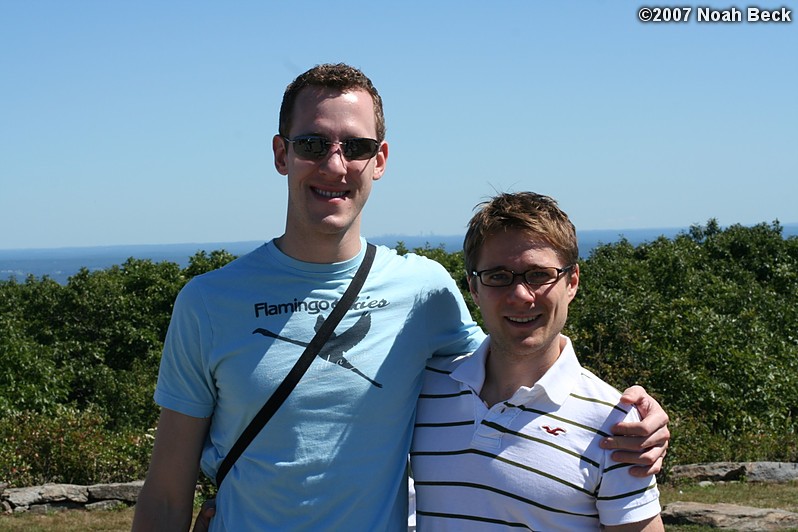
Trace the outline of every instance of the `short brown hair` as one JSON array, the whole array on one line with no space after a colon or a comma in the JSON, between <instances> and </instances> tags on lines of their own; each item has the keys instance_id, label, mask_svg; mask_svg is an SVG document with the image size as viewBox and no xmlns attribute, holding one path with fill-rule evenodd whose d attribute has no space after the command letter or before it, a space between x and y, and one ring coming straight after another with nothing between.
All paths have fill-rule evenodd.
<instances>
[{"instance_id":1,"label":"short brown hair","mask_svg":"<svg viewBox=\"0 0 798 532\"><path fill-rule=\"evenodd\" d=\"M343 63L317 65L299 76L286 87L282 102L279 117L279 134L285 137L289 136L295 101L302 89L309 87L316 87L339 90L345 92L361 89L369 93L373 100L376 125L377 140L381 142L385 139L386 128L382 100L377 90L367 76L358 69Z\"/></svg>"},{"instance_id":2,"label":"short brown hair","mask_svg":"<svg viewBox=\"0 0 798 532\"><path fill-rule=\"evenodd\" d=\"M503 193L477 205L478 211L470 220L463 245L465 267L469 278L476 267L480 251L488 236L511 229L520 229L532 238L541 240L551 246L563 262L563 266L574 264L578 261L579 254L575 227L553 198L531 192L520 192L516 193Z\"/></svg>"}]
</instances>

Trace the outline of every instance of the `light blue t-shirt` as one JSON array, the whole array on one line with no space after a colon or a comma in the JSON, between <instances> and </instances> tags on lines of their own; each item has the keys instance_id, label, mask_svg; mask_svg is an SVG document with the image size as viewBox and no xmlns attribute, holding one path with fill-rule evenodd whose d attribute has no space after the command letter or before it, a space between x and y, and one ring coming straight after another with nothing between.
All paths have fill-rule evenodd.
<instances>
[{"instance_id":1,"label":"light blue t-shirt","mask_svg":"<svg viewBox=\"0 0 798 532\"><path fill-rule=\"evenodd\" d=\"M425 360L430 356L470 352L477 348L485 336L472 320L457 287L445 269L434 261L414 255L400 256L388 248L379 246L371 271L357 299L290 396L232 468L217 495L217 511L211 530L406 530L407 509L406 464ZM318 326L348 286L365 253L365 240L357 258L337 264L304 263L284 255L272 241L222 268L191 280L178 296L166 340L155 397L158 405L193 417L213 417L200 466L212 479L228 450L300 356Z\"/></svg>"}]
</instances>

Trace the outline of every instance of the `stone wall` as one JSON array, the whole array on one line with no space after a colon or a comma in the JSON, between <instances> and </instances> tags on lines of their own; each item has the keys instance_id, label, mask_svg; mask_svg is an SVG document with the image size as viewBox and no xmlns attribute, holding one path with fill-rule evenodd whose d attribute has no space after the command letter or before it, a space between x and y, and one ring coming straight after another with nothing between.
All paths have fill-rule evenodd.
<instances>
[{"instance_id":1,"label":"stone wall","mask_svg":"<svg viewBox=\"0 0 798 532\"><path fill-rule=\"evenodd\" d=\"M30 512L43 513L71 509L99 510L135 504L144 481L127 483L87 485L53 484L24 488L8 488L0 483L0 504L3 512ZM701 525L719 529L755 531L798 529L798 514L776 509L753 508L724 504L706 504L675 502L668 505L662 512L663 521L667 524L686 524ZM671 478L704 483L735 481L764 482L785 482L798 481L798 463L756 462L739 463L724 462L718 463L674 466L671 472Z\"/></svg>"},{"instance_id":2,"label":"stone wall","mask_svg":"<svg viewBox=\"0 0 798 532\"><path fill-rule=\"evenodd\" d=\"M798 463L772 462L716 462L677 466L672 467L671 476L674 480L687 480L700 482L704 481L713 482L738 481L759 482L783 482L798 481Z\"/></svg>"},{"instance_id":3,"label":"stone wall","mask_svg":"<svg viewBox=\"0 0 798 532\"><path fill-rule=\"evenodd\" d=\"M665 525L689 525L702 526L722 530L745 531L771 531L798 530L798 514L779 509L767 508L758 508L728 504L708 504L689 502L672 502L663 509L662 518ZM714 483L733 482L781 483L798 481L798 463L768 462L717 462L678 466L673 466L670 477L674 480L683 480L708 486Z\"/></svg>"},{"instance_id":4,"label":"stone wall","mask_svg":"<svg viewBox=\"0 0 798 532\"><path fill-rule=\"evenodd\" d=\"M144 481L137 481L128 483L99 484L87 486L68 484L52 484L23 488L8 488L0 484L0 503L3 512L8 513L30 512L41 513L72 509L99 510L135 504Z\"/></svg>"}]
</instances>

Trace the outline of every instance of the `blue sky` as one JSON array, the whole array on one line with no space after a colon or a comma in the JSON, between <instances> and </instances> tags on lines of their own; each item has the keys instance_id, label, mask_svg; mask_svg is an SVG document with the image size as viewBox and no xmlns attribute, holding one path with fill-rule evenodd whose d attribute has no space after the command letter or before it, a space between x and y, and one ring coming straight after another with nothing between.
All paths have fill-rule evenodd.
<instances>
[{"instance_id":1,"label":"blue sky","mask_svg":"<svg viewBox=\"0 0 798 532\"><path fill-rule=\"evenodd\" d=\"M207 1L1 0L0 9L0 249L264 240L283 232L286 196L285 179L273 169L270 145L284 88L295 76L317 63L344 61L364 69L384 96L390 149L387 173L375 186L364 216L364 235L460 235L475 204L497 191L530 190L555 196L581 230L685 227L715 218L721 223L798 222L798 21L784 24L698 24L694 8L690 23L644 24L636 19L640 3L624 1L544 2L521 1L327 2ZM733 4L738 7L780 8L782 4ZM701 2L699 6L732 7L727 2Z\"/></svg>"}]
</instances>

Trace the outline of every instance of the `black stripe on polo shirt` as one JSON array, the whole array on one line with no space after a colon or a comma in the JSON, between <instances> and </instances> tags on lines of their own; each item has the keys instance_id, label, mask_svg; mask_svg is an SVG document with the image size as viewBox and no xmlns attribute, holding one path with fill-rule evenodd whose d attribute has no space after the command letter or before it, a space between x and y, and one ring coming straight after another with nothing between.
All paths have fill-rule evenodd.
<instances>
[{"instance_id":1,"label":"black stripe on polo shirt","mask_svg":"<svg viewBox=\"0 0 798 532\"><path fill-rule=\"evenodd\" d=\"M544 477L573 489L589 495L593 497L595 493L575 484L566 481L554 475L496 454L474 449L464 449L455 451L411 451L410 456L454 456L468 454L472 454L487 457Z\"/></svg>"},{"instance_id":2,"label":"black stripe on polo shirt","mask_svg":"<svg viewBox=\"0 0 798 532\"><path fill-rule=\"evenodd\" d=\"M457 514L453 514L433 512L425 512L417 510L416 514L428 517L434 517L450 519L465 520L495 524L518 528L524 528L530 530L534 530L522 523L515 523L501 520L475 516Z\"/></svg>"},{"instance_id":3,"label":"black stripe on polo shirt","mask_svg":"<svg viewBox=\"0 0 798 532\"><path fill-rule=\"evenodd\" d=\"M425 370L437 373L444 375L450 375L452 371L448 370L445 370L436 368L429 366L425 366Z\"/></svg>"},{"instance_id":4,"label":"black stripe on polo shirt","mask_svg":"<svg viewBox=\"0 0 798 532\"><path fill-rule=\"evenodd\" d=\"M564 453L568 454L581 460L594 467L598 468L600 465L599 463L571 450L555 444L551 441L539 438L523 433L511 430L501 425L491 422L483 420L481 424L494 429L500 432L518 437L526 440L545 445Z\"/></svg>"},{"instance_id":5,"label":"black stripe on polo shirt","mask_svg":"<svg viewBox=\"0 0 798 532\"><path fill-rule=\"evenodd\" d=\"M633 491L616 495L610 496L597 497L597 500L614 500L621 499L641 494L652 489L656 488L656 484L652 483L648 487Z\"/></svg>"},{"instance_id":6,"label":"black stripe on polo shirt","mask_svg":"<svg viewBox=\"0 0 798 532\"><path fill-rule=\"evenodd\" d=\"M504 402L505 405L511 408L517 408L525 412L532 413L569 424L572 426L597 434L603 437L608 437L611 435L594 427L592 427L579 423L567 418L549 413L544 411L520 405L514 405L508 402Z\"/></svg>"},{"instance_id":7,"label":"black stripe on polo shirt","mask_svg":"<svg viewBox=\"0 0 798 532\"><path fill-rule=\"evenodd\" d=\"M440 399L457 397L465 395L474 395L470 390L466 390L455 393L447 394L420 394L419 397L421 399Z\"/></svg>"},{"instance_id":8,"label":"black stripe on polo shirt","mask_svg":"<svg viewBox=\"0 0 798 532\"><path fill-rule=\"evenodd\" d=\"M440 428L460 426L467 426L475 424L473 420L466 420L464 421L457 421L441 423L416 423L414 426L417 428L421 427L426 428Z\"/></svg>"},{"instance_id":9,"label":"black stripe on polo shirt","mask_svg":"<svg viewBox=\"0 0 798 532\"><path fill-rule=\"evenodd\" d=\"M601 400L593 398L581 396L571 393L570 396L583 401L595 403L604 405L624 413L625 414L629 413L630 409L625 409L616 404Z\"/></svg>"},{"instance_id":10,"label":"black stripe on polo shirt","mask_svg":"<svg viewBox=\"0 0 798 532\"><path fill-rule=\"evenodd\" d=\"M598 514L586 514L569 511L544 505L535 501L510 492L486 485L467 482L451 481L419 481L414 482L415 485L424 486L447 487L463 487L492 492L539 508L548 511L580 517L595 518L599 518Z\"/></svg>"}]
</instances>

